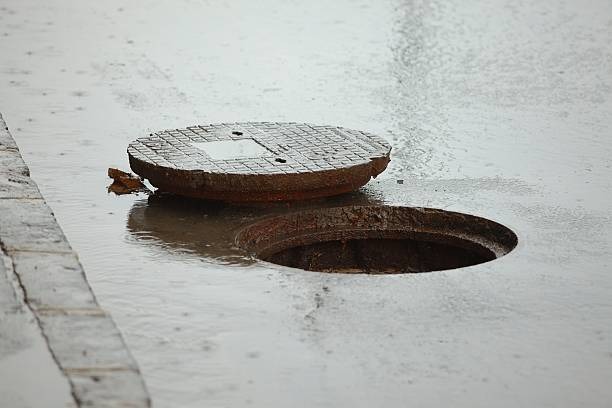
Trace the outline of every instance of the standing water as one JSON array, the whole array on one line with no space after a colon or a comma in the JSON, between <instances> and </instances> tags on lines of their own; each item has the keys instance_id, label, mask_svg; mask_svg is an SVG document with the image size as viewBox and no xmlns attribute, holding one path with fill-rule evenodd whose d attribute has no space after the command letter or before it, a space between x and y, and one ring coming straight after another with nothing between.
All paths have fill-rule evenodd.
<instances>
[{"instance_id":1,"label":"standing water","mask_svg":"<svg viewBox=\"0 0 612 408\"><path fill-rule=\"evenodd\" d=\"M500 405L556 405L610 400L610 301L611 275L603 273L610 233L607 197L612 193L609 175L612 75L610 2L598 0L587 5L546 1L518 5L510 1L333 1L127 2L3 0L0 4L0 107L39 185L81 260L101 305L111 313L141 368L156 407L247 406L267 407L404 406L408 400L419 406L487 406L493 396ZM263 120L332 124L379 134L393 146L394 156L382 180L402 179L407 189L418 179L439 180L425 191L440 196L440 206L471 205L493 216L506 214L531 243L498 261L467 269L428 274L380 276L319 274L256 261L234 248L230 240L239 220L259 211L183 200L150 200L144 195L107 195L107 167L127 168L127 143L154 131L197 124ZM551 249L570 239L577 256ZM420 203L421 194L407 195L404 204ZM528 255L539 241L541 248L548 256ZM529 263L507 268L519 258ZM587 280L575 271L592 271ZM482 207L473 198L483 192Z\"/></svg>"}]
</instances>

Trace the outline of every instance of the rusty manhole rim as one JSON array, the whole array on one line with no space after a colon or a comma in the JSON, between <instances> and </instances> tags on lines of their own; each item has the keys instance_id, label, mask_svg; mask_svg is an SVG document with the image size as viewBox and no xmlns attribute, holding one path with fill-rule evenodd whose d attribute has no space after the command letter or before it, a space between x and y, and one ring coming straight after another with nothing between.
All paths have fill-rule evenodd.
<instances>
[{"instance_id":1,"label":"rusty manhole rim","mask_svg":"<svg viewBox=\"0 0 612 408\"><path fill-rule=\"evenodd\" d=\"M399 274L457 269L489 262L501 258L515 249L518 244L518 237L512 230L498 222L479 216L434 208L401 206L375 205L371 206L348 206L313 209L266 217L239 230L235 238L236 245L253 257L262 261L293 268L297 267L271 261L270 257L287 250L334 241L369 240L410 240L438 245L446 245L459 249L472 252L488 259L467 265L421 271L371 272L366 270L347 273L374 274ZM339 271L298 268L310 271L344 273Z\"/></svg>"}]
</instances>

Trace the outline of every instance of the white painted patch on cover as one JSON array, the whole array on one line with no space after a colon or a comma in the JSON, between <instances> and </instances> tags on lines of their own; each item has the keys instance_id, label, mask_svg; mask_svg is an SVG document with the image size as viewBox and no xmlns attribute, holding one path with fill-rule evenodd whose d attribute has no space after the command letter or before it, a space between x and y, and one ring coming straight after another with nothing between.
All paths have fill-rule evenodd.
<instances>
[{"instance_id":1,"label":"white painted patch on cover","mask_svg":"<svg viewBox=\"0 0 612 408\"><path fill-rule=\"evenodd\" d=\"M243 158L259 157L270 151L252 139L241 139L239 140L230 140L196 143L192 143L192 146L203 151L213 159L216 160L223 160Z\"/></svg>"}]
</instances>

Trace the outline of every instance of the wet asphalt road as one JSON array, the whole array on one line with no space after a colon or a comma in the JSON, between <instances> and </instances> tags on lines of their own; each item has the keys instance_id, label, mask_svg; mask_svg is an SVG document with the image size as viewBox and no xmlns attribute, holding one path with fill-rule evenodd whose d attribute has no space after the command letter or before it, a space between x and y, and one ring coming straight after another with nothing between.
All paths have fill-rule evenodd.
<instances>
[{"instance_id":1,"label":"wet asphalt road","mask_svg":"<svg viewBox=\"0 0 612 408\"><path fill-rule=\"evenodd\" d=\"M102 306L111 312L142 370L156 407L222 406L471 406L607 406L612 398L612 307L610 177L612 150L612 6L610 2L409 1L261 2L92 2L4 0L0 2L0 107L35 178L80 258ZM127 168L126 144L154 130L204 123L251 120L295 121L338 125L379 133L393 145L393 159L387 172L363 194L347 199L440 207L486 216L510 226L519 236L519 248L496 262L448 272L382 277L307 273L245 259L227 243L237 217L249 217L254 211L147 202L146 197L106 195L106 167Z\"/></svg>"}]
</instances>

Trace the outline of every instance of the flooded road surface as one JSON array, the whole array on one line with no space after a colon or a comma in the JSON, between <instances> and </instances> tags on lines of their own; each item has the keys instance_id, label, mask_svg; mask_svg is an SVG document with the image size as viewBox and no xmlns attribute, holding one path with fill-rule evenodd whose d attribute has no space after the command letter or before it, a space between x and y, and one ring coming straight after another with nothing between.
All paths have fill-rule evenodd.
<instances>
[{"instance_id":1,"label":"flooded road surface","mask_svg":"<svg viewBox=\"0 0 612 408\"><path fill-rule=\"evenodd\" d=\"M440 1L229 2L161 1L122 2L3 0L0 4L0 107L36 180L80 258L99 301L112 314L142 370L156 407L225 407L440 406L488 406L493 398L498 406L605 406L612 398L612 306L610 182L612 117L612 5L609 1L519 3L507 1L480 2ZM208 123L266 120L332 124L379 134L394 146L389 168L371 188L336 202L386 202L447 208L485 216L511 227L519 237L519 247L500 260L460 270L414 275L374 276L309 273L252 260L232 246L232 234L261 210L173 200L148 200L146 195L113 196L106 193L108 167L128 168L126 148L130 141L156 130Z\"/></svg>"}]
</instances>

